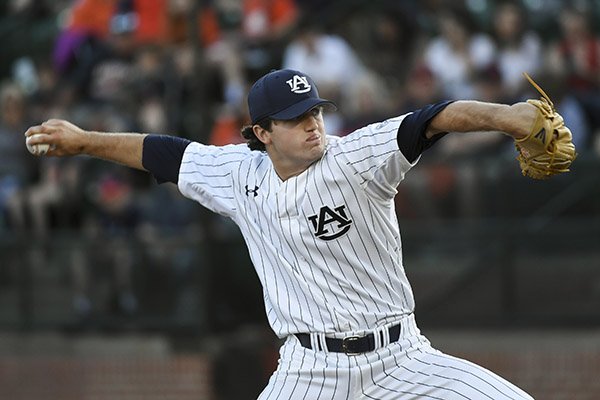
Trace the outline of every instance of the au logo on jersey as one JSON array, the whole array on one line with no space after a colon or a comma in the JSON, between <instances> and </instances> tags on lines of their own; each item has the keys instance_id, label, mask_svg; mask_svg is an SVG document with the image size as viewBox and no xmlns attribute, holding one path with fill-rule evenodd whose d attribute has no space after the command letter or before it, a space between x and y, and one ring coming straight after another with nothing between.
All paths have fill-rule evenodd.
<instances>
[{"instance_id":1,"label":"au logo on jersey","mask_svg":"<svg viewBox=\"0 0 600 400\"><path fill-rule=\"evenodd\" d=\"M347 217L345 210L345 204L332 209L327 206L321 207L318 214L307 217L310 222L311 222L314 229L314 234L319 238L325 240L333 240L347 233L351 227L352 220Z\"/></svg>"},{"instance_id":2,"label":"au logo on jersey","mask_svg":"<svg viewBox=\"0 0 600 400\"><path fill-rule=\"evenodd\" d=\"M290 86L292 92L299 94L308 92L311 90L311 86L308 81L307 77L299 76L300 75L295 75L290 79L285 82Z\"/></svg>"}]
</instances>

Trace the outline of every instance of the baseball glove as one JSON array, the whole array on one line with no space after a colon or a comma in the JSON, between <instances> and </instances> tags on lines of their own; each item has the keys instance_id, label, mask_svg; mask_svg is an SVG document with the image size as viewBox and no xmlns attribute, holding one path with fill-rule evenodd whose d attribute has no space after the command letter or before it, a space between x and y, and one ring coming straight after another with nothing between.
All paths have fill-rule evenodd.
<instances>
[{"instance_id":1,"label":"baseball glove","mask_svg":"<svg viewBox=\"0 0 600 400\"><path fill-rule=\"evenodd\" d=\"M528 99L527 102L537 107L537 116L529 134L523 138L514 140L518 154L517 156L523 175L536 179L545 179L553 175L570 171L569 167L577 155L573 144L571 131L565 126L562 116L558 113L549 97L533 80L527 73L523 74L541 95L541 99Z\"/></svg>"}]
</instances>

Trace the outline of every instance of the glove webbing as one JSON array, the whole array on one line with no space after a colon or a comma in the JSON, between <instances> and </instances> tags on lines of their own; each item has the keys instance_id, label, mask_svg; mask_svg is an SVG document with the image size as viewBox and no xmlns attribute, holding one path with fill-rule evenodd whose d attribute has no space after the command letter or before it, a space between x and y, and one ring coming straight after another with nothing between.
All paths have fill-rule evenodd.
<instances>
[{"instance_id":1,"label":"glove webbing","mask_svg":"<svg viewBox=\"0 0 600 400\"><path fill-rule=\"evenodd\" d=\"M554 109L554 107L553 103L550 98L540 86L525 72L523 72L524 77L528 80L531 85L538 91L547 102L551 105L552 109Z\"/></svg>"}]
</instances>

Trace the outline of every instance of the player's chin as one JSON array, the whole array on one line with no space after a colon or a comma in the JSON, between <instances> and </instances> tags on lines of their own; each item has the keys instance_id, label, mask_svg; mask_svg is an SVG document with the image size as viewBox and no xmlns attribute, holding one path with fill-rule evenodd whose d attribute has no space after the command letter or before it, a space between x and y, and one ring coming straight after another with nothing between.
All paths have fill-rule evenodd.
<instances>
[{"instance_id":1,"label":"player's chin","mask_svg":"<svg viewBox=\"0 0 600 400\"><path fill-rule=\"evenodd\" d=\"M323 154L325 149L325 144L319 141L314 141L316 142L310 142L308 146L307 152L311 155L313 155L316 159L320 158Z\"/></svg>"}]
</instances>

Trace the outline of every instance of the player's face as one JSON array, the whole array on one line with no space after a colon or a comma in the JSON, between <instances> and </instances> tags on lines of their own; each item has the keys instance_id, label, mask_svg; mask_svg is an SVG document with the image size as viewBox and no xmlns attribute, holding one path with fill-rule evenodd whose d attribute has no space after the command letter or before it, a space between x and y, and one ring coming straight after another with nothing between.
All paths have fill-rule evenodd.
<instances>
[{"instance_id":1,"label":"player's face","mask_svg":"<svg viewBox=\"0 0 600 400\"><path fill-rule=\"evenodd\" d=\"M325 150L326 140L322 111L322 107L315 107L308 112L292 120L274 120L271 132L265 132L265 142L268 153L278 173L283 179L301 173L313 163L321 158Z\"/></svg>"}]
</instances>

